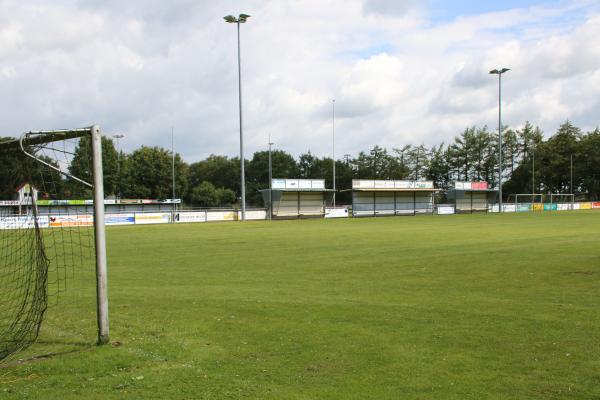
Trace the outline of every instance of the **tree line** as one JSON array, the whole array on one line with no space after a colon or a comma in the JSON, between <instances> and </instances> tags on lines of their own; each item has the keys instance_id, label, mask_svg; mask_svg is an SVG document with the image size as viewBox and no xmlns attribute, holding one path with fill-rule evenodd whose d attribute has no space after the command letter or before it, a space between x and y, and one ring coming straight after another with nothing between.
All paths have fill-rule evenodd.
<instances>
[{"instance_id":1,"label":"tree line","mask_svg":"<svg viewBox=\"0 0 600 400\"><path fill-rule=\"evenodd\" d=\"M552 136L545 138L540 128L528 122L520 129L503 128L503 193L506 198L517 193L572 193L581 198L596 200L600 198L600 129L585 133L567 120ZM432 180L437 188L450 189L455 181L487 181L495 188L498 180L498 134L485 127L473 127L465 129L450 142L431 146L409 144L388 148L376 146L355 156L345 155L336 161L336 187L341 190L350 189L352 179L393 179ZM111 138L103 137L103 154L105 194L125 198L151 198L166 199L172 197L172 181L173 154L165 148L143 146L130 153L117 152ZM229 206L240 200L240 158L213 154L203 160L188 164L176 153L174 159L175 181L175 195L191 205L208 207ZM332 157L316 157L309 150L296 158L283 150L273 150L272 155L273 178L288 178L326 179L326 187L332 188ZM262 198L258 190L268 188L268 151L256 151L250 160L245 160L246 180L246 198L249 205L262 206ZM89 142L83 138L75 151L69 167L70 173L85 180L91 180ZM80 185L62 188L62 195L83 196L91 195ZM350 203L350 192L340 192L337 197L339 203ZM0 186L6 180L0 174ZM6 193L6 188L0 188L1 193Z\"/></svg>"}]
</instances>

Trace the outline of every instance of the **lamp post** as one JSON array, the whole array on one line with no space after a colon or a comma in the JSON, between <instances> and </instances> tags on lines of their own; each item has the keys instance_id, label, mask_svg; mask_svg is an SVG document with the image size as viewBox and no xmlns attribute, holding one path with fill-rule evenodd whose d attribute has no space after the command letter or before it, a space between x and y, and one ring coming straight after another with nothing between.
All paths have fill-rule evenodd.
<instances>
[{"instance_id":1,"label":"lamp post","mask_svg":"<svg viewBox=\"0 0 600 400\"><path fill-rule=\"evenodd\" d=\"M503 74L511 69L505 68L500 69L495 69L488 72L491 74L497 74L499 79L499 87L498 91L499 95L498 118L498 131L499 139L498 162L499 188L499 212L502 213L503 211L502 185L502 134L501 111L501 78Z\"/></svg>"},{"instance_id":2,"label":"lamp post","mask_svg":"<svg viewBox=\"0 0 600 400\"><path fill-rule=\"evenodd\" d=\"M238 61L238 76L239 98L239 119L240 141L240 158L241 180L241 205L242 213L241 215L242 221L245 221L245 182L244 159L243 137L242 118L242 97L241 74L241 63L240 40L240 24L245 23L250 16L246 14L239 14L238 19L232 15L225 16L224 19L227 23L235 23L237 27Z\"/></svg>"},{"instance_id":3,"label":"lamp post","mask_svg":"<svg viewBox=\"0 0 600 400\"><path fill-rule=\"evenodd\" d=\"M336 202L336 173L335 166L336 168L335 161L335 99L333 99L332 102L332 147L333 169L333 208L335 208Z\"/></svg>"},{"instance_id":4,"label":"lamp post","mask_svg":"<svg viewBox=\"0 0 600 400\"><path fill-rule=\"evenodd\" d=\"M268 164L269 174L269 220L273 219L272 218L272 152L271 150L274 143L270 141L272 140L269 133L269 157L268 161L269 165Z\"/></svg>"},{"instance_id":5,"label":"lamp post","mask_svg":"<svg viewBox=\"0 0 600 400\"><path fill-rule=\"evenodd\" d=\"M116 139L117 143L117 172L118 178L117 176L118 181L117 188L117 195L120 200L121 194L121 185L120 164L120 151L119 140L125 137L121 134L117 134L115 135L111 135Z\"/></svg>"},{"instance_id":6,"label":"lamp post","mask_svg":"<svg viewBox=\"0 0 600 400\"><path fill-rule=\"evenodd\" d=\"M171 127L171 131L172 163L172 193L173 211L176 211L175 194L175 163L174 142L174 131L173 127Z\"/></svg>"}]
</instances>

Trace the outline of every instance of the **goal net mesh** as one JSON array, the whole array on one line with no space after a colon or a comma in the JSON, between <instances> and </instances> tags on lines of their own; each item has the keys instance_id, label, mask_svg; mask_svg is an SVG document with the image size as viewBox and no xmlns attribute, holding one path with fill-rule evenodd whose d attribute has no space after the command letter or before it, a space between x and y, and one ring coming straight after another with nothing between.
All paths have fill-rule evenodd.
<instances>
[{"instance_id":1,"label":"goal net mesh","mask_svg":"<svg viewBox=\"0 0 600 400\"><path fill-rule=\"evenodd\" d=\"M92 276L95 257L92 208L91 195L90 178L86 181L78 176L89 177L91 169L90 150L89 128L80 130L26 133L20 139L0 138L0 215L0 361L32 344L38 336L48 307L58 303L59 297L73 281L74 276Z\"/></svg>"}]
</instances>

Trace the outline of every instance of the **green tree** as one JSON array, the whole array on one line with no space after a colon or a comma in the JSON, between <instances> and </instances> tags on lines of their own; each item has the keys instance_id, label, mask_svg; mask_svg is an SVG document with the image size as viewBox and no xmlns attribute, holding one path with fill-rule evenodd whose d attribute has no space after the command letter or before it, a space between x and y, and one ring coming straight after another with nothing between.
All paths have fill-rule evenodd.
<instances>
[{"instance_id":1,"label":"green tree","mask_svg":"<svg viewBox=\"0 0 600 400\"><path fill-rule=\"evenodd\" d=\"M590 132L583 137L580 143L580 148L579 155L574 161L574 172L576 177L576 181L580 183L580 192L588 194L590 200L600 200L600 129L596 128L594 131Z\"/></svg>"},{"instance_id":2,"label":"green tree","mask_svg":"<svg viewBox=\"0 0 600 400\"><path fill-rule=\"evenodd\" d=\"M258 190L269 188L268 173L268 151L259 151L254 153L252 160L247 163L246 172L246 200L249 205L263 205L262 196ZM299 174L298 167L294 158L288 153L281 150L276 150L272 152L272 172L273 178L298 178Z\"/></svg>"},{"instance_id":3,"label":"green tree","mask_svg":"<svg viewBox=\"0 0 600 400\"><path fill-rule=\"evenodd\" d=\"M212 183L207 181L205 181L194 187L191 191L191 197L192 203L205 207L212 207L217 206L219 201L217 191Z\"/></svg>"},{"instance_id":4,"label":"green tree","mask_svg":"<svg viewBox=\"0 0 600 400\"><path fill-rule=\"evenodd\" d=\"M226 156L222 156L211 154L207 159L198 162L192 163L189 168L189 187L195 187L205 181L211 182L216 187L227 188L239 193L240 187L240 165L239 158L229 158Z\"/></svg>"},{"instance_id":5,"label":"green tree","mask_svg":"<svg viewBox=\"0 0 600 400\"><path fill-rule=\"evenodd\" d=\"M123 191L124 197L143 198L151 198L164 199L172 197L172 153L164 148L143 146L131 154L124 163L126 165L125 170L128 175L126 179L128 185ZM187 196L188 180L188 166L181 158L179 154L175 154L175 176L176 196L183 197Z\"/></svg>"},{"instance_id":6,"label":"green tree","mask_svg":"<svg viewBox=\"0 0 600 400\"><path fill-rule=\"evenodd\" d=\"M116 150L112 139L104 136L103 135L101 140L102 148L102 162L103 174L104 192L105 196L113 195L117 194L117 190L119 179L118 170L118 154ZM89 136L83 136L79 141L74 151L74 154L68 169L70 174L91 184L93 182L92 169L91 142ZM87 198L91 197L91 189L78 182L71 180L69 184L73 196L82 196Z\"/></svg>"},{"instance_id":7,"label":"green tree","mask_svg":"<svg viewBox=\"0 0 600 400\"><path fill-rule=\"evenodd\" d=\"M220 188L216 189L216 194L218 205L223 206L229 206L233 205L236 201L236 195L234 191L230 189L224 188Z\"/></svg>"},{"instance_id":8,"label":"green tree","mask_svg":"<svg viewBox=\"0 0 600 400\"><path fill-rule=\"evenodd\" d=\"M41 198L47 198L58 199L65 198L68 194L64 177L56 170L48 167L37 161L25 155L18 146L4 147L0 147L0 200L6 200L11 199L15 196L17 187L24 183L31 183L40 193L37 195ZM40 153L39 158L44 161L58 168L56 161ZM15 139L8 137L0 138L0 142L10 141Z\"/></svg>"}]
</instances>

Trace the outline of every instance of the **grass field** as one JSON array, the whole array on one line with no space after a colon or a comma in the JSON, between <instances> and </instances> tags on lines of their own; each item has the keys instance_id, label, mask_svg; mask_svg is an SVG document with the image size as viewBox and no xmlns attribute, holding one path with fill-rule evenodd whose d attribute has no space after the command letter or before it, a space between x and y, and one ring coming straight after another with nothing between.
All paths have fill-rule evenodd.
<instances>
[{"instance_id":1,"label":"grass field","mask_svg":"<svg viewBox=\"0 0 600 400\"><path fill-rule=\"evenodd\" d=\"M55 353L34 361L9 363L0 369L0 399L232 399L249 398L272 399L600 399L600 212L575 212L381 218L118 227L109 229L109 286L112 346L95 347L93 291L70 290L73 299L51 309L39 342L18 356L22 358Z\"/></svg>"}]
</instances>

